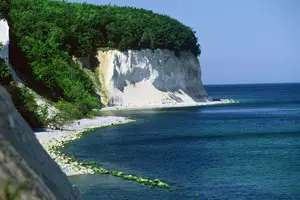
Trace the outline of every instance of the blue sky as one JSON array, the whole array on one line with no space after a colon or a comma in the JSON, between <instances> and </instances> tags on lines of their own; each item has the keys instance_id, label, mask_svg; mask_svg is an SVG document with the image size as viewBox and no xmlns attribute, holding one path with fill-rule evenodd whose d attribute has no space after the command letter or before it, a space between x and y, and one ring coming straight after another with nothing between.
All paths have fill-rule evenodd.
<instances>
[{"instance_id":1,"label":"blue sky","mask_svg":"<svg viewBox=\"0 0 300 200\"><path fill-rule=\"evenodd\" d=\"M202 76L204 84L223 84L246 83L298 82L300 82L300 0L190 0L84 0L75 0L79 2L86 2L96 4L126 5L153 10L154 12L166 14L193 28L197 32L197 36L201 45L202 51L200 58L200 62L202 70Z\"/></svg>"}]
</instances>

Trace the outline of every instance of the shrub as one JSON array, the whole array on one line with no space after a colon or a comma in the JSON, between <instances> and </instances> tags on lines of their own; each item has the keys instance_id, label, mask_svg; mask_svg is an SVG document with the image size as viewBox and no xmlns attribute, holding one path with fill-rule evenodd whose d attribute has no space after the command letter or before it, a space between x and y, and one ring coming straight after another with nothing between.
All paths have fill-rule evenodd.
<instances>
[{"instance_id":1,"label":"shrub","mask_svg":"<svg viewBox=\"0 0 300 200\"><path fill-rule=\"evenodd\" d=\"M0 83L4 85L8 85L10 82L11 80L12 82L12 75L9 69L6 64L4 59L0 58Z\"/></svg>"}]
</instances>

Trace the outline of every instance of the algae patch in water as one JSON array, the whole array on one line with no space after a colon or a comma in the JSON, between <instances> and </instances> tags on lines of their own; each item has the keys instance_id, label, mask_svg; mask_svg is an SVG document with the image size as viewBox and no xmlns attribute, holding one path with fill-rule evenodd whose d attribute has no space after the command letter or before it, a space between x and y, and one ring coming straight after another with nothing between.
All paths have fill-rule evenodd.
<instances>
[{"instance_id":1,"label":"algae patch in water","mask_svg":"<svg viewBox=\"0 0 300 200\"><path fill-rule=\"evenodd\" d=\"M144 185L148 185L152 187L164 188L173 191L173 190L168 184L164 182L159 179L150 179L147 177L140 177L124 173L123 172L110 170L103 167L99 163L92 161L83 161L71 154L62 153L62 149L64 148L73 141L82 138L85 134L91 133L100 128L107 127L115 125L129 123L134 122L134 120L126 120L128 121L117 123L113 123L109 125L98 127L89 128L85 130L80 132L76 132L70 136L63 139L64 140L56 141L50 145L46 148L49 153L56 161L62 168L66 168L68 165L68 170L76 174L106 174L122 178L125 180L134 181L140 183Z\"/></svg>"}]
</instances>

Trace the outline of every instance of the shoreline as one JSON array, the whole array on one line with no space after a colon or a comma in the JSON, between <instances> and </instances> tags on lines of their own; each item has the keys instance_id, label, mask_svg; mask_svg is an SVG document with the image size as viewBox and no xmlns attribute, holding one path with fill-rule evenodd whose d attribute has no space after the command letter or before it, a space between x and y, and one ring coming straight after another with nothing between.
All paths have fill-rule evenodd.
<instances>
[{"instance_id":1,"label":"shoreline","mask_svg":"<svg viewBox=\"0 0 300 200\"><path fill-rule=\"evenodd\" d=\"M121 178L126 180L133 181L140 183L144 185L148 185L152 187L164 188L171 191L173 190L168 184L164 182L159 179L154 179L152 180L146 177L139 177L128 174L118 171L114 171L104 168L98 163L93 161L89 162L82 161L70 154L66 154L61 151L67 145L73 141L79 139L86 134L94 131L99 128L102 128L111 126L132 123L136 121L125 117L102 116L104 117L97 117L93 119L84 119L75 121L69 124L62 127L62 130L47 129L43 131L39 132L35 132L36 137L40 143L44 148L50 156L60 167L64 173L68 176L80 175L89 174L105 174L110 175Z\"/></svg>"},{"instance_id":2,"label":"shoreline","mask_svg":"<svg viewBox=\"0 0 300 200\"><path fill-rule=\"evenodd\" d=\"M152 180L146 177L139 177L117 171L113 171L102 167L99 163L91 161L91 162L82 161L70 154L66 154L62 152L62 149L75 140L77 140L89 133L95 131L95 129L124 124L135 122L136 121L126 117L108 116L103 116L99 117L96 117L92 119L84 119L78 120L63 126L59 130L49 129L44 129L41 131L35 131L36 138L54 161L59 165L62 170L67 176L71 176L89 174L106 174L122 178L126 180L134 181L146 185L153 187L165 188L171 191L173 190L168 184L158 179L154 179ZM196 106L207 106L225 104L237 103L237 101L229 99L220 99L222 100L196 103L170 103L155 105L154 104L139 106L123 106L107 107L100 110L101 111L128 110L148 109L163 108L195 107Z\"/></svg>"},{"instance_id":3,"label":"shoreline","mask_svg":"<svg viewBox=\"0 0 300 200\"><path fill-rule=\"evenodd\" d=\"M35 130L36 137L40 143L51 157L54 161L55 160L62 170L67 176L79 175L84 174L93 174L96 172L90 167L86 166L78 160L63 153L59 150L61 149L73 141L81 138L85 134L96 129L116 125L124 124L133 122L135 121L124 117L115 117L110 116L106 117L97 117L93 119L85 119L77 120L69 124L63 126L60 130L46 129L40 132Z\"/></svg>"},{"instance_id":4,"label":"shoreline","mask_svg":"<svg viewBox=\"0 0 300 200\"><path fill-rule=\"evenodd\" d=\"M205 106L220 105L224 104L228 104L239 103L235 100L231 99L220 99L222 100L214 101L199 102L187 103L163 103L156 104L130 105L120 105L101 108L100 111L108 111L127 110L135 110L154 109L173 108L195 107Z\"/></svg>"},{"instance_id":5,"label":"shoreline","mask_svg":"<svg viewBox=\"0 0 300 200\"><path fill-rule=\"evenodd\" d=\"M86 119L77 120L63 126L59 130L49 129L42 129L42 131L35 131L36 137L40 143L51 157L61 168L64 173L68 176L78 175L85 174L108 173L108 170L103 168L99 165L95 166L89 166L88 163L84 163L77 159L73 156L67 155L61 152L61 149L73 141L81 138L85 134L99 128L130 123L136 121L125 117L111 116L102 116L100 117L96 117L92 119ZM209 106L224 104L228 104L237 103L237 101L230 99L223 99L216 101L211 101L195 103L174 103L141 105L121 106L106 107L101 109L100 112L105 111L130 110L149 109L177 108L184 107Z\"/></svg>"}]
</instances>

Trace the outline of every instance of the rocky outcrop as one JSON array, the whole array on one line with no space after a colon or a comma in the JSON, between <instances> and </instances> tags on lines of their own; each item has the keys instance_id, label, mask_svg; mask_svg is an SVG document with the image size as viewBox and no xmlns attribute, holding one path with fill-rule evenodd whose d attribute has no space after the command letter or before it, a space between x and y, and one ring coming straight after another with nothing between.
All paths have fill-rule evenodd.
<instances>
[{"instance_id":1,"label":"rocky outcrop","mask_svg":"<svg viewBox=\"0 0 300 200\"><path fill-rule=\"evenodd\" d=\"M30 200L37 199L56 199L60 200L65 199L80 199L79 194L73 187L68 180L66 176L55 162L49 156L37 140L31 129L14 107L8 94L0 84L0 186L0 199L5 199L5 195L13 193L21 199L26 199Z\"/></svg>"},{"instance_id":2,"label":"rocky outcrop","mask_svg":"<svg viewBox=\"0 0 300 200\"><path fill-rule=\"evenodd\" d=\"M102 88L102 104L115 106L124 105L130 106L135 105L143 106L144 105L172 103L192 103L206 101L208 96L202 85L200 66L198 59L190 52L181 52L177 55L173 52L169 50L162 50L160 49L154 50L147 49L138 51L129 50L125 52L121 52L116 50L104 51L99 51L97 57L100 64L99 71L99 77Z\"/></svg>"}]
</instances>

